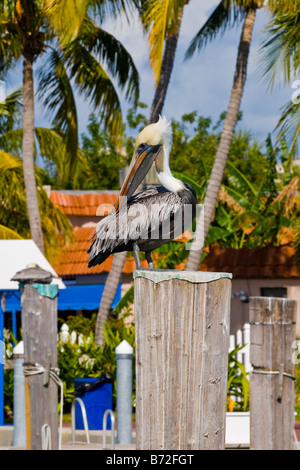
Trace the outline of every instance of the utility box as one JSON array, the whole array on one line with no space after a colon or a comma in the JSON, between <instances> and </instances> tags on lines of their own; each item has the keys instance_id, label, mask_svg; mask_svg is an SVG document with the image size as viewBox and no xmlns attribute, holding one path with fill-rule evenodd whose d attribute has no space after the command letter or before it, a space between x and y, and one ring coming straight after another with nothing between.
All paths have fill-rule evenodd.
<instances>
[{"instance_id":1,"label":"utility box","mask_svg":"<svg viewBox=\"0 0 300 470\"><path fill-rule=\"evenodd\" d=\"M101 374L101 376L97 378L88 378L74 379L75 385L75 392L76 398L80 398L83 402L85 406L89 430L103 430L103 417L106 410L108 409L112 410L112 400L113 388L112 379L104 374ZM84 426L81 409L79 403L76 403L75 408L75 427L78 431L84 429ZM111 420L109 415L107 421L107 429L111 429Z\"/></svg>"}]
</instances>

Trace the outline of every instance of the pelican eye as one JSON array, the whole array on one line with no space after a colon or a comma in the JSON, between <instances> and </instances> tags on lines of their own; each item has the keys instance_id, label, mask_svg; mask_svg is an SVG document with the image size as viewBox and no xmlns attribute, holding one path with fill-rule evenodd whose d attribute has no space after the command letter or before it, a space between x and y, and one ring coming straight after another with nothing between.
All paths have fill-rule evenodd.
<instances>
[{"instance_id":1,"label":"pelican eye","mask_svg":"<svg viewBox=\"0 0 300 470\"><path fill-rule=\"evenodd\" d=\"M145 143L141 143L138 148L141 150L143 150L147 148L147 144Z\"/></svg>"}]
</instances>

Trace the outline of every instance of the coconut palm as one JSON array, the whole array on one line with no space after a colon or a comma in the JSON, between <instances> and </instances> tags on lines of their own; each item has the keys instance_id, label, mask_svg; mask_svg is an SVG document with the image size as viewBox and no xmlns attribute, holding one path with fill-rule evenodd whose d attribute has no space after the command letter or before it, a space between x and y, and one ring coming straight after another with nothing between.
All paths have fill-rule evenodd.
<instances>
[{"instance_id":1,"label":"coconut palm","mask_svg":"<svg viewBox=\"0 0 300 470\"><path fill-rule=\"evenodd\" d=\"M150 114L149 122L157 122L159 116L162 112L174 64L176 50L178 42L183 13L184 6L189 3L189 0L146 0L143 5L142 16L142 21L146 31L149 31L148 42L150 50L149 59L152 68L156 86Z\"/></svg>"},{"instance_id":2,"label":"coconut palm","mask_svg":"<svg viewBox=\"0 0 300 470\"><path fill-rule=\"evenodd\" d=\"M207 236L210 224L212 220L229 151L234 131L237 121L246 80L249 52L257 9L266 6L275 13L281 10L289 11L297 5L297 0L293 2L270 0L267 3L255 0L222 0L207 22L193 40L188 51L188 56L192 55L195 50L201 48L209 40L213 39L219 31L224 32L227 26L234 23L239 18L244 17L243 22L243 26L239 44L233 84L229 104L224 122L224 126L207 190L204 202L204 227L199 225L195 239L191 248L186 266L186 270L197 270L199 266L203 250L203 241Z\"/></svg>"},{"instance_id":3,"label":"coconut palm","mask_svg":"<svg viewBox=\"0 0 300 470\"><path fill-rule=\"evenodd\" d=\"M138 75L130 55L117 40L99 27L88 14L88 6L93 6L101 21L105 12L111 8L116 9L128 2L121 0L110 0L83 2L74 1L8 0L0 4L0 32L1 36L0 57L0 71L2 79L12 66L22 60L23 70L23 123L22 156L28 215L29 216L31 236L43 252L44 243L39 210L34 168L34 98L33 73L35 64L41 59L41 65L37 77L37 84L39 88L39 95L47 109L54 113L54 125L61 130L66 141L67 159L64 168L66 175L70 176L77 156L78 140L77 114L71 81L75 82L78 89L90 102L93 107L97 108L108 125L121 125L120 105L117 93L109 76L115 77L120 88L125 88L127 98L136 101L138 93ZM66 34L66 27L60 39L59 25L65 24L66 12L74 19L71 25L71 35ZM108 73L101 64L106 61ZM78 15L78 6L83 6L80 10Z\"/></svg>"},{"instance_id":4,"label":"coconut palm","mask_svg":"<svg viewBox=\"0 0 300 470\"><path fill-rule=\"evenodd\" d=\"M267 85L272 88L276 81L283 81L289 84L299 74L300 62L299 58L300 36L300 21L299 17L300 9L299 1L297 6L289 11L278 11L265 28L266 36L261 48L261 71L264 79ZM297 89L291 93L291 100L286 104L282 110L282 115L276 127L278 130L278 140L285 136L290 152L290 159L297 154L299 148L298 144L300 129L300 115L299 80L295 80L294 85Z\"/></svg>"},{"instance_id":5,"label":"coconut palm","mask_svg":"<svg viewBox=\"0 0 300 470\"><path fill-rule=\"evenodd\" d=\"M29 221L26 209L26 195L24 189L24 178L23 167L21 158L0 150L0 198L1 202L0 215L0 239L15 239L30 238L30 233ZM42 185L42 171L35 166L35 179L38 189L38 201L41 208L41 223L45 239L45 254L50 262L54 263L64 243L71 241L73 232L72 227L66 215L61 212L61 210L52 203Z\"/></svg>"},{"instance_id":6,"label":"coconut palm","mask_svg":"<svg viewBox=\"0 0 300 470\"><path fill-rule=\"evenodd\" d=\"M149 31L148 41L150 49L149 61L153 71L156 87L150 113L149 122L157 122L159 116L162 112L174 64L176 50L178 41L184 6L190 1L188 0L147 0L141 4L141 18L146 31ZM109 314L111 304L114 298L126 257L126 253L118 253L114 255L111 269L106 282L96 323L96 341L99 345L104 339L102 327L105 324ZM156 176L155 167L151 167L152 180L158 182Z\"/></svg>"},{"instance_id":7,"label":"coconut palm","mask_svg":"<svg viewBox=\"0 0 300 470\"><path fill-rule=\"evenodd\" d=\"M30 237L28 214L26 210L26 197L24 187L24 174L21 156L22 152L22 139L23 131L21 126L22 122L22 90L18 89L0 103L0 203L0 239L21 239ZM41 222L43 231L45 235L45 252L49 260L54 261L60 250L62 241L67 242L72 239L72 227L66 216L51 202L42 185L43 171L35 167L35 179L37 183L39 204L41 208ZM52 130L41 128L35 128L35 134L40 153L50 154L60 153L64 150L62 138Z\"/></svg>"},{"instance_id":8,"label":"coconut palm","mask_svg":"<svg viewBox=\"0 0 300 470\"><path fill-rule=\"evenodd\" d=\"M244 21L238 49L235 73L231 95L226 115L219 145L204 201L204 228L198 224L196 236L191 248L186 266L186 270L197 270L199 266L203 250L203 246L199 246L199 242L200 238L204 241L208 233L210 224L212 220L222 180L230 146L240 110L240 106L246 79L248 58L256 12L258 5L256 2L245 2L248 4L244 10L240 9L239 4L229 2L222 0L207 22L193 40L188 51L188 56L191 56L197 48L201 48L207 41L215 37L217 31L222 30L231 23L234 23L239 17L244 16Z\"/></svg>"}]
</instances>

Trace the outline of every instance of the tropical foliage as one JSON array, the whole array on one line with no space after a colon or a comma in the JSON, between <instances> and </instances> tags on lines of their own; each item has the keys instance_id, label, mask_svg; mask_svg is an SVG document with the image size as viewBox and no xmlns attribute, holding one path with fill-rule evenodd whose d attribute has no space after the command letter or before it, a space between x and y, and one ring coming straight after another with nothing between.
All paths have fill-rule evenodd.
<instances>
[{"instance_id":1,"label":"tropical foliage","mask_svg":"<svg viewBox=\"0 0 300 470\"><path fill-rule=\"evenodd\" d=\"M34 165L34 103L36 91L47 112L52 113L54 129L62 136L60 175L62 181L66 184L71 180L78 158L78 123L76 105L74 95L74 86L90 103L108 126L117 130L122 124L119 98L111 77L115 80L117 86L124 90L126 98L133 103L137 101L139 90L138 74L131 57L120 42L100 27L107 10L114 12L125 9L127 0L112 0L75 2L28 0L3 1L0 6L0 32L1 36L0 59L0 78L4 78L8 71L22 62L23 70L23 119L22 158L29 223L31 236L43 253L44 239L41 221ZM34 90L34 73L36 64L38 68L36 75L38 88ZM71 17L70 28L67 32L65 19Z\"/></svg>"},{"instance_id":2,"label":"tropical foliage","mask_svg":"<svg viewBox=\"0 0 300 470\"><path fill-rule=\"evenodd\" d=\"M26 199L22 158L22 127L20 129L22 104L21 100L21 91L17 90L9 96L0 106L0 196L2 203L0 207L0 238L5 239L15 239L30 238L30 227ZM44 176L42 170L35 166L35 175L38 191L37 195L41 212L41 221L43 232L45 236L45 254L52 263L59 254L62 243L66 243L72 239L72 227L66 216L50 200L43 186ZM37 147L46 155L55 154L61 147L61 137L53 130L42 128L35 128Z\"/></svg>"},{"instance_id":3,"label":"tropical foliage","mask_svg":"<svg viewBox=\"0 0 300 470\"><path fill-rule=\"evenodd\" d=\"M263 152L261 145L251 139L248 133L238 131L234 135L218 198L213 220L210 226L206 241L206 249L203 254L205 258L209 246L216 244L222 247L240 248L244 247L251 248L259 246L278 246L289 243L299 246L299 205L300 199L298 195L300 170L288 158L288 151L284 139L274 151L270 137L266 141L267 152ZM190 183L195 188L200 204L203 201L211 171L215 149L218 145L219 133L219 123L215 126L211 126L211 119L196 116L196 112L184 116L182 122L173 122L174 142L170 158L171 168L181 168L182 174L173 171L176 176ZM157 249L159 256L156 264L157 268L173 268L186 260L187 253L183 242L172 242ZM194 124L194 134L191 138L186 130L188 122ZM277 172L279 164L282 173Z\"/></svg>"},{"instance_id":4,"label":"tropical foliage","mask_svg":"<svg viewBox=\"0 0 300 470\"><path fill-rule=\"evenodd\" d=\"M0 235L2 239L14 239L30 238L30 230L26 202L26 197L24 189L24 179L22 163L21 159L17 156L13 156L0 150L0 195L2 203L0 209ZM45 235L45 253L50 262L54 263L62 248L62 243L67 243L72 240L73 234L72 227L67 217L63 214L59 208L52 203L42 185L41 171L37 167L35 174L38 190L38 198L41 209L41 219L43 231Z\"/></svg>"},{"instance_id":5,"label":"tropical foliage","mask_svg":"<svg viewBox=\"0 0 300 470\"><path fill-rule=\"evenodd\" d=\"M298 0L288 11L283 11L279 9L266 28L266 38L261 47L261 62L260 69L267 86L272 87L277 83L283 82L290 83L292 87L299 89L293 92L290 101L282 108L282 115L277 124L278 136L279 139L285 136L289 148L290 158L297 155L299 149L300 117L299 80L295 80L298 76L300 67L299 54L300 40L299 21L300 4Z\"/></svg>"},{"instance_id":6,"label":"tropical foliage","mask_svg":"<svg viewBox=\"0 0 300 470\"><path fill-rule=\"evenodd\" d=\"M236 356L239 351L243 349L244 345L239 345L229 353L228 358L228 366L227 389L227 411L242 411L244 412L249 410L249 382L248 375L243 364L237 360Z\"/></svg>"},{"instance_id":7,"label":"tropical foliage","mask_svg":"<svg viewBox=\"0 0 300 470\"><path fill-rule=\"evenodd\" d=\"M73 320L71 316L67 319L71 329L78 334L77 340L73 342L70 335L68 342L61 339L58 343L58 366L60 370L60 376L64 384L65 412L69 409L72 402L75 397L75 391L74 378L80 378L99 377L103 372L113 380L113 403L116 404L116 358L115 349L124 339L134 348L134 324L127 322L126 319L131 313L129 309L124 309L120 318L111 317L104 327L104 343L101 347L95 344L92 325L88 332L83 324L84 320L83 316L81 321L76 318ZM135 385L135 377L133 374L133 385ZM81 333L83 325L85 334Z\"/></svg>"}]
</instances>

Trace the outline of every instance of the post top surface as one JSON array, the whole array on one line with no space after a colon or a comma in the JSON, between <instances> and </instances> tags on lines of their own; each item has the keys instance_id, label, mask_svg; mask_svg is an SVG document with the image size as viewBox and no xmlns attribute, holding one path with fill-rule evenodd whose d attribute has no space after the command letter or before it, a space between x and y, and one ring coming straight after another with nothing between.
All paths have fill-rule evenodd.
<instances>
[{"instance_id":1,"label":"post top surface","mask_svg":"<svg viewBox=\"0 0 300 470\"><path fill-rule=\"evenodd\" d=\"M141 269L133 271L133 278L135 279L141 277L145 278L152 281L156 283L168 280L175 279L186 281L193 283L205 283L218 280L224 278L232 279L232 273L216 272L192 271L170 270L161 270Z\"/></svg>"},{"instance_id":2,"label":"post top surface","mask_svg":"<svg viewBox=\"0 0 300 470\"><path fill-rule=\"evenodd\" d=\"M115 348L116 354L133 354L133 347L125 340L124 340Z\"/></svg>"},{"instance_id":3,"label":"post top surface","mask_svg":"<svg viewBox=\"0 0 300 470\"><path fill-rule=\"evenodd\" d=\"M23 355L24 353L24 343L25 342L21 341L13 348L13 351L14 355Z\"/></svg>"},{"instance_id":4,"label":"post top surface","mask_svg":"<svg viewBox=\"0 0 300 470\"><path fill-rule=\"evenodd\" d=\"M16 281L25 284L35 283L39 283L50 284L52 280L53 276L51 272L47 271L36 264L32 264L17 272L11 279L11 281Z\"/></svg>"}]
</instances>

